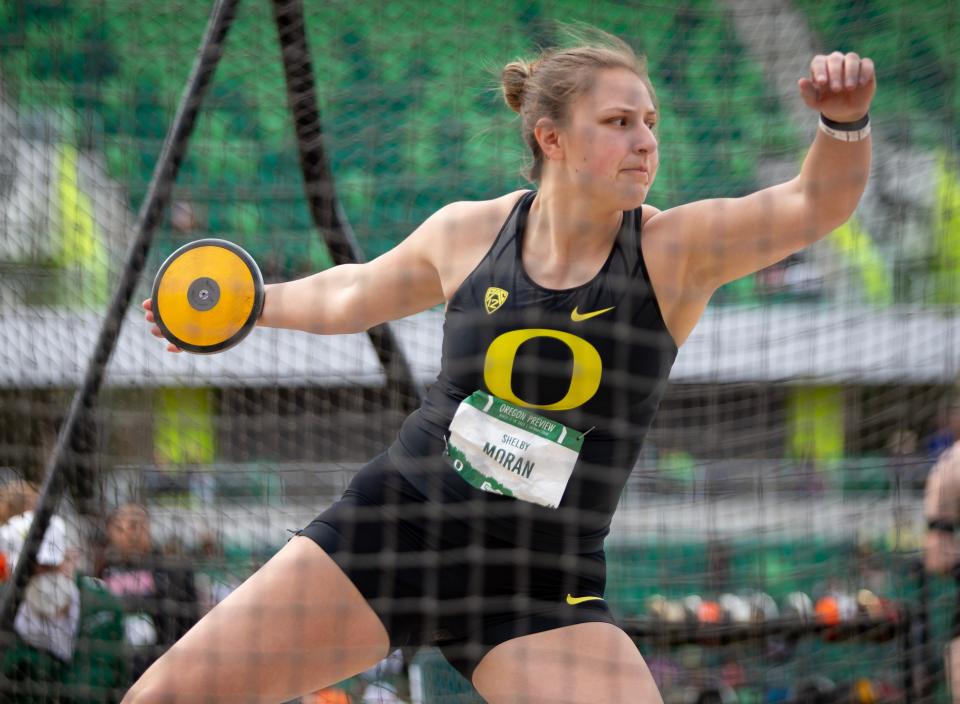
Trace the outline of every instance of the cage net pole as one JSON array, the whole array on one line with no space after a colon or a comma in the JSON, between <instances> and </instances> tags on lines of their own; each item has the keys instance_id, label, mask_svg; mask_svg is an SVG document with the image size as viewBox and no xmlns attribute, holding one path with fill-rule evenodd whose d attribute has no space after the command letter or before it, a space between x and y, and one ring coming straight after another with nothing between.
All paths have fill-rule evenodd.
<instances>
[{"instance_id":1,"label":"cage net pole","mask_svg":"<svg viewBox=\"0 0 960 704\"><path fill-rule=\"evenodd\" d=\"M307 41L302 0L273 0L272 5L280 42L289 109L294 122L307 201L311 216L325 243L335 264L362 263L365 258L337 196L333 176L323 144L323 134L316 94L316 86ZM405 405L411 409L420 404L421 393L397 339L389 325L383 324L366 331L387 376L387 383L397 388Z\"/></svg>"},{"instance_id":2,"label":"cage net pole","mask_svg":"<svg viewBox=\"0 0 960 704\"><path fill-rule=\"evenodd\" d=\"M154 232L163 214L205 95L223 51L223 46L239 0L218 0L210 16L202 42L156 165L135 226L135 236L129 247L121 278L109 306L81 386L74 395L68 414L60 430L53 453L46 466L44 479L32 522L22 552L0 603L0 630L10 632L41 543L62 493L64 474L72 467L74 450L85 421L90 416L108 364L117 342L124 317L145 264Z\"/></svg>"}]
</instances>

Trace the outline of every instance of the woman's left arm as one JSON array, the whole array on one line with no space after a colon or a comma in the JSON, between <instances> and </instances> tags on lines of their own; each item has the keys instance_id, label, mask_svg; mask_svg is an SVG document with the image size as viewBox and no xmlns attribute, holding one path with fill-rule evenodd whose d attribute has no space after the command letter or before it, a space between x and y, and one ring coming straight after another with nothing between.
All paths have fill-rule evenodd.
<instances>
[{"instance_id":1,"label":"woman's left arm","mask_svg":"<svg viewBox=\"0 0 960 704\"><path fill-rule=\"evenodd\" d=\"M829 234L851 216L866 186L871 158L871 138L855 128L867 114L876 87L874 62L855 53L818 55L811 62L810 77L797 81L803 101L825 118L796 178L741 198L702 200L654 214L645 228L645 238L664 241L683 260L675 271L682 272L683 287L709 292L724 284L772 264ZM834 123L843 123L830 129L823 128Z\"/></svg>"}]
</instances>

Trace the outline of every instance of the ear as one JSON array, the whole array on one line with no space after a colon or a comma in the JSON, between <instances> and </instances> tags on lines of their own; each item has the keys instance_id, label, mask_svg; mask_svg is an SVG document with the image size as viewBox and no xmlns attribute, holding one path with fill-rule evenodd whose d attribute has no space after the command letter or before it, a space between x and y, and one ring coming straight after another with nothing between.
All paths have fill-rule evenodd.
<instances>
[{"instance_id":1,"label":"ear","mask_svg":"<svg viewBox=\"0 0 960 704\"><path fill-rule=\"evenodd\" d=\"M542 117L537 122L534 128L534 135L546 160L550 160L563 159L563 150L560 131L555 121L547 117Z\"/></svg>"}]
</instances>

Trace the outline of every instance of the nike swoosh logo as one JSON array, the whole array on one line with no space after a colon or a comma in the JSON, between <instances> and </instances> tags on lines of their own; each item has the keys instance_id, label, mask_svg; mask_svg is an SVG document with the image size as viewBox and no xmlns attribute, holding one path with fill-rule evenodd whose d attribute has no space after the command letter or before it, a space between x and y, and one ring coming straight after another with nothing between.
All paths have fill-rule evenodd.
<instances>
[{"instance_id":1,"label":"nike swoosh logo","mask_svg":"<svg viewBox=\"0 0 960 704\"><path fill-rule=\"evenodd\" d=\"M602 597L595 596L591 596L575 597L570 594L567 594L566 599L566 603L569 605L576 605L587 601L596 600L603 600Z\"/></svg>"},{"instance_id":2,"label":"nike swoosh logo","mask_svg":"<svg viewBox=\"0 0 960 704\"><path fill-rule=\"evenodd\" d=\"M615 306L587 313L579 313L576 306L571 313L571 319L575 322L583 321L613 310Z\"/></svg>"}]
</instances>

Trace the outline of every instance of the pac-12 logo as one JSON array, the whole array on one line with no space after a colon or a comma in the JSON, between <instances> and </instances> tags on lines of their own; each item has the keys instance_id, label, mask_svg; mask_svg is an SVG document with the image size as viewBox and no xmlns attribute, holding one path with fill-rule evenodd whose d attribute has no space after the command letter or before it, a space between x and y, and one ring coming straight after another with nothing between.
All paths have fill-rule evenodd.
<instances>
[{"instance_id":1,"label":"pac-12 logo","mask_svg":"<svg viewBox=\"0 0 960 704\"><path fill-rule=\"evenodd\" d=\"M484 301L486 312L491 314L502 306L509 294L506 290L496 287L489 287L486 292Z\"/></svg>"},{"instance_id":2,"label":"pac-12 logo","mask_svg":"<svg viewBox=\"0 0 960 704\"><path fill-rule=\"evenodd\" d=\"M495 338L487 349L484 366L484 381L491 394L521 407L549 410L569 410L582 405L591 399L599 389L602 372L602 360L596 348L586 340L567 332L549 329L534 328L508 331ZM551 404L534 404L521 399L513 392L512 379L514 363L519 348L523 343L539 337L549 337L564 343L571 351L573 358L573 369L567 392L559 401Z\"/></svg>"}]
</instances>

